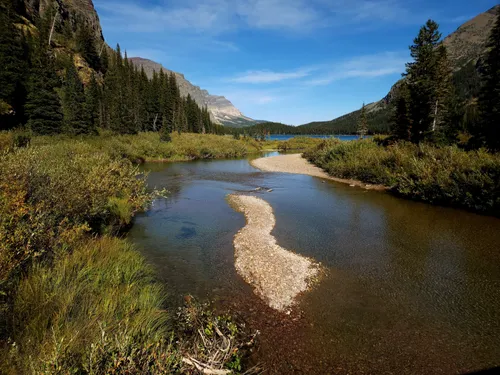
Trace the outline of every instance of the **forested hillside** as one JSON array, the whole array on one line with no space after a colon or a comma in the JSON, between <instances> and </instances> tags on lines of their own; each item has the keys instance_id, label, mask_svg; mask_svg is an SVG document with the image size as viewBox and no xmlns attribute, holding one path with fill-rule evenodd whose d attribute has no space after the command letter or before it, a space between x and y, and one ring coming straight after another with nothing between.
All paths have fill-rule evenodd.
<instances>
[{"instance_id":1,"label":"forested hillside","mask_svg":"<svg viewBox=\"0 0 500 375\"><path fill-rule=\"evenodd\" d=\"M0 64L3 68L0 73L0 130L24 127L35 134L95 134L98 128L124 134L132 134L142 131L162 131L167 139L170 132L220 133L222 128L211 121L207 108L200 108L190 96L181 97L174 74L165 74L161 71L148 78L145 72L129 62L126 53L122 54L119 45L114 51L104 43L93 6L85 7L82 1L66 3L53 2L35 7L30 2L1 0L0 29Z\"/></svg>"}]
</instances>

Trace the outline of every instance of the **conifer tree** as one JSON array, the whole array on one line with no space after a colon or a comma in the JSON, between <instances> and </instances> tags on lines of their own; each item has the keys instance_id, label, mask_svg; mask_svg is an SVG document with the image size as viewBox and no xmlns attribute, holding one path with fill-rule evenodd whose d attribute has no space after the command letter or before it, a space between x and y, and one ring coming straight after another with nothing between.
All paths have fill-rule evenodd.
<instances>
[{"instance_id":1,"label":"conifer tree","mask_svg":"<svg viewBox=\"0 0 500 375\"><path fill-rule=\"evenodd\" d=\"M81 55L87 62L91 68L98 72L101 68L101 63L99 55L96 48L96 43L93 31L86 22L82 22L76 34L76 40L77 50Z\"/></svg>"},{"instance_id":2,"label":"conifer tree","mask_svg":"<svg viewBox=\"0 0 500 375\"><path fill-rule=\"evenodd\" d=\"M500 10L497 15L496 22L490 36L488 45L489 51L486 60L486 64L483 75L483 86L480 95L479 105L480 115L480 125L477 134L475 134L476 142L483 142L491 151L500 151Z\"/></svg>"},{"instance_id":3,"label":"conifer tree","mask_svg":"<svg viewBox=\"0 0 500 375\"><path fill-rule=\"evenodd\" d=\"M35 133L43 135L56 134L62 132L62 122L63 118L60 99L55 89L58 84L54 66L53 58L50 52L39 47L40 51L36 51L30 75L28 94L25 108L28 118L27 126Z\"/></svg>"},{"instance_id":4,"label":"conifer tree","mask_svg":"<svg viewBox=\"0 0 500 375\"><path fill-rule=\"evenodd\" d=\"M25 48L23 48L26 44L24 38L20 37L13 24L14 20L14 10L12 9L10 1L1 1L0 4L0 130L9 128L23 121L23 108L26 98L25 82L26 78L25 73L27 69Z\"/></svg>"},{"instance_id":5,"label":"conifer tree","mask_svg":"<svg viewBox=\"0 0 500 375\"><path fill-rule=\"evenodd\" d=\"M358 124L358 132L360 139L362 139L367 135L368 131L368 124L365 105L364 102L361 111L360 118Z\"/></svg>"},{"instance_id":6,"label":"conifer tree","mask_svg":"<svg viewBox=\"0 0 500 375\"><path fill-rule=\"evenodd\" d=\"M101 100L101 94L99 85L96 78L95 74L92 74L91 79L85 91L85 109L87 117L88 125L88 134L97 134L97 129L100 125L99 120L101 112L100 104Z\"/></svg>"},{"instance_id":7,"label":"conifer tree","mask_svg":"<svg viewBox=\"0 0 500 375\"><path fill-rule=\"evenodd\" d=\"M411 134L411 141L420 142L430 133L437 130L442 123L445 113L443 109L448 101L449 89L451 82L451 76L444 46L439 46L441 35L438 24L429 19L426 24L421 28L418 36L414 39L414 43L410 48L414 62L408 63L405 75L407 77L410 96L410 114L412 123Z\"/></svg>"},{"instance_id":8,"label":"conifer tree","mask_svg":"<svg viewBox=\"0 0 500 375\"><path fill-rule=\"evenodd\" d=\"M411 125L409 99L410 95L407 83L403 82L398 88L394 102L394 115L392 119L391 130L392 134L398 139L403 140L410 141L412 132L411 129Z\"/></svg>"},{"instance_id":9,"label":"conifer tree","mask_svg":"<svg viewBox=\"0 0 500 375\"><path fill-rule=\"evenodd\" d=\"M65 132L76 135L92 133L90 123L90 119L85 110L85 101L84 88L76 70L73 57L71 57L67 64L62 93L62 100L64 119L64 126Z\"/></svg>"}]
</instances>

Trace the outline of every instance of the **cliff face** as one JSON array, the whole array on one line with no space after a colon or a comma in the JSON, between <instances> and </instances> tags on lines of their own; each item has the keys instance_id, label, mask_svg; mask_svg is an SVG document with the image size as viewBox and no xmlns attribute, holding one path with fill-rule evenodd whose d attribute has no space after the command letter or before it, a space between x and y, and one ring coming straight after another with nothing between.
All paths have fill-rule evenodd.
<instances>
[{"instance_id":1,"label":"cliff face","mask_svg":"<svg viewBox=\"0 0 500 375\"><path fill-rule=\"evenodd\" d=\"M185 96L189 95L196 101L199 106L207 106L213 120L223 125L235 127L253 125L256 121L245 116L227 99L223 96L218 96L212 95L206 90L204 90L188 81L183 74L177 72L173 72L176 76L181 95ZM154 71L158 72L162 70L167 73L172 72L156 62L146 59L138 57L134 57L129 59L136 65L143 68L148 76L152 77Z\"/></svg>"},{"instance_id":2,"label":"cliff face","mask_svg":"<svg viewBox=\"0 0 500 375\"><path fill-rule=\"evenodd\" d=\"M91 28L95 34L96 40L104 41L104 39L98 15L93 4L92 0L56 0L52 1L46 0L22 0L20 5L22 6L21 12L29 21L34 22L37 17L44 14L49 8L49 4L52 4L56 9L59 19L59 23L56 22L57 25L63 22L68 22L71 26L72 31L75 32L81 22L86 22Z\"/></svg>"}]
</instances>

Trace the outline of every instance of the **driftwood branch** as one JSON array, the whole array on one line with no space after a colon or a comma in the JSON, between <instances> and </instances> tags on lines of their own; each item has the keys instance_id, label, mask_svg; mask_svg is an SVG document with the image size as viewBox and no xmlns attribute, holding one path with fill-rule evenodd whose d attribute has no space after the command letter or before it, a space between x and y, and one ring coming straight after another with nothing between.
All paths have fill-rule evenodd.
<instances>
[{"instance_id":1,"label":"driftwood branch","mask_svg":"<svg viewBox=\"0 0 500 375\"><path fill-rule=\"evenodd\" d=\"M194 359L190 357L186 358L185 356L182 360L182 362L194 367L200 372L203 374L212 375L227 375L231 373L231 371L229 370L223 370L210 368L209 366Z\"/></svg>"}]
</instances>

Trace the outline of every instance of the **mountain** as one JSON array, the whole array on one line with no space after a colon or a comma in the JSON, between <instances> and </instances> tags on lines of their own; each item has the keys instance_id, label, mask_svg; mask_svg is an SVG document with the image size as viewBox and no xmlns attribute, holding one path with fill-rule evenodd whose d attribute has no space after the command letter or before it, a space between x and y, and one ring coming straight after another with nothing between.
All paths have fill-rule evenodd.
<instances>
[{"instance_id":1,"label":"mountain","mask_svg":"<svg viewBox=\"0 0 500 375\"><path fill-rule=\"evenodd\" d=\"M454 72L454 79L459 93L463 99L471 98L477 89L478 73L482 65L482 57L486 51L486 46L489 36L494 25L497 13L500 9L500 4L462 24L455 32L446 37L443 42L447 48L448 56ZM361 110L357 110L330 121L309 123L301 126L301 134L317 134L321 133L330 134L355 133ZM402 80L395 84L384 98L377 102L371 103L366 106L368 119L371 131L378 133L389 132L390 104Z\"/></svg>"},{"instance_id":2,"label":"mountain","mask_svg":"<svg viewBox=\"0 0 500 375\"><path fill-rule=\"evenodd\" d=\"M236 128L250 126L260 122L244 116L230 101L223 96L218 96L212 95L206 90L204 90L188 81L183 74L176 72L172 72L176 75L177 82L182 96L190 95L196 102L200 106L207 106L211 116L212 120L226 126ZM158 72L162 70L167 73L171 73L171 71L165 68L160 64L150 60L138 57L133 57L128 60L139 67L143 67L147 75L151 78L154 71Z\"/></svg>"}]
</instances>

